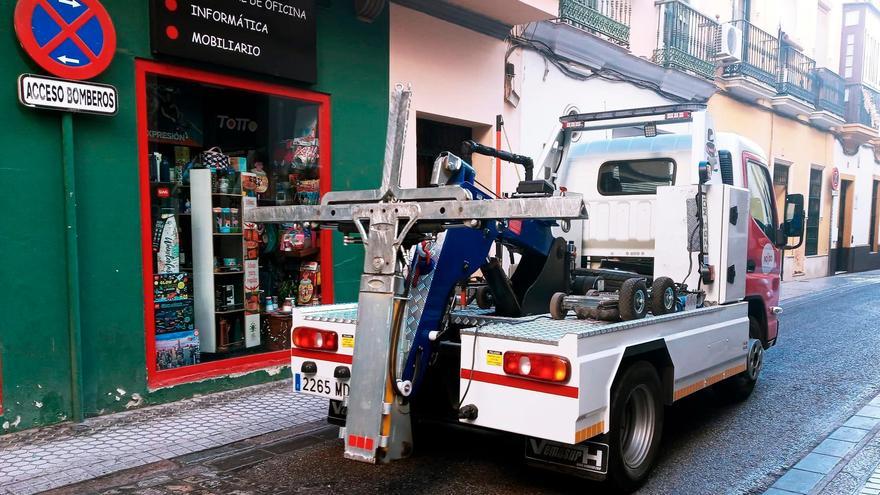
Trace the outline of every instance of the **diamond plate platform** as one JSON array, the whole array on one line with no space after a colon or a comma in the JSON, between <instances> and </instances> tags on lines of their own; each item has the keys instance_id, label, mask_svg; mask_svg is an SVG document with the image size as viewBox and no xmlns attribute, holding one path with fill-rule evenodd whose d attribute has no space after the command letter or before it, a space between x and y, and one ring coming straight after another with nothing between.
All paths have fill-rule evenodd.
<instances>
[{"instance_id":1,"label":"diamond plate platform","mask_svg":"<svg viewBox=\"0 0 880 495\"><path fill-rule=\"evenodd\" d=\"M356 324L357 320L358 312L356 303L342 304L326 305L305 309L296 309L302 313L305 320L311 321Z\"/></svg>"},{"instance_id":2,"label":"diamond plate platform","mask_svg":"<svg viewBox=\"0 0 880 495\"><path fill-rule=\"evenodd\" d=\"M473 327L461 330L461 334L470 335L478 334L482 337L494 337L545 344L557 344L565 335L574 334L580 339L592 336L617 332L646 325L675 320L715 312L722 309L718 306L714 306L660 316L647 315L644 319L620 322L609 322L589 319L581 320L572 315L563 320L553 320L549 314L535 316L528 319L518 318L507 321L491 321L487 316L471 317L482 323L477 333Z\"/></svg>"},{"instance_id":3,"label":"diamond plate platform","mask_svg":"<svg viewBox=\"0 0 880 495\"><path fill-rule=\"evenodd\" d=\"M611 322L589 319L579 320L573 314L564 320L553 320L548 314L519 318L492 316L492 310L486 310L473 306L464 309L454 310L451 315L453 324L469 327L461 330L461 334L474 335L474 327L479 327L479 336L487 336L545 344L555 344L567 334L574 334L581 338L621 331L645 325L719 311L721 306L713 306L660 316L647 315L644 319L621 322ZM323 307L306 316L307 320L334 322L357 323L357 307L353 304L344 304Z\"/></svg>"}]
</instances>

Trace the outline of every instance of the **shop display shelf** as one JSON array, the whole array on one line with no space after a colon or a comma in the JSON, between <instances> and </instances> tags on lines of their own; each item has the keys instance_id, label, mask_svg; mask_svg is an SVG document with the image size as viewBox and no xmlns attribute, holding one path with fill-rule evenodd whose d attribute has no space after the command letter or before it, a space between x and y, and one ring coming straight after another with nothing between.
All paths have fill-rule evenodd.
<instances>
[{"instance_id":1,"label":"shop display shelf","mask_svg":"<svg viewBox=\"0 0 880 495\"><path fill-rule=\"evenodd\" d=\"M214 274L218 276L223 275L240 275L246 273L242 270L240 271L215 271Z\"/></svg>"},{"instance_id":2,"label":"shop display shelf","mask_svg":"<svg viewBox=\"0 0 880 495\"><path fill-rule=\"evenodd\" d=\"M239 309L227 310L219 311L215 311L215 314L219 315L230 314L240 313L245 311L244 307Z\"/></svg>"},{"instance_id":3,"label":"shop display shelf","mask_svg":"<svg viewBox=\"0 0 880 495\"><path fill-rule=\"evenodd\" d=\"M214 232L213 235L218 236L242 236L244 232L240 232L224 233Z\"/></svg>"},{"instance_id":4,"label":"shop display shelf","mask_svg":"<svg viewBox=\"0 0 880 495\"><path fill-rule=\"evenodd\" d=\"M318 247L312 247L304 249L291 251L279 251L283 257L303 258L315 255L320 251Z\"/></svg>"},{"instance_id":5,"label":"shop display shelf","mask_svg":"<svg viewBox=\"0 0 880 495\"><path fill-rule=\"evenodd\" d=\"M214 192L213 191L212 196L231 197L236 197L240 198L244 196L240 193L228 193Z\"/></svg>"}]
</instances>

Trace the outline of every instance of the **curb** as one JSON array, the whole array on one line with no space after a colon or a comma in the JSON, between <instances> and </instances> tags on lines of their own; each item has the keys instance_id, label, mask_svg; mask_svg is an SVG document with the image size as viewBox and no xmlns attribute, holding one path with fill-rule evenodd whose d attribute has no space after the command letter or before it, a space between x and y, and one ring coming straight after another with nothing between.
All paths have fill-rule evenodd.
<instances>
[{"instance_id":1,"label":"curb","mask_svg":"<svg viewBox=\"0 0 880 495\"><path fill-rule=\"evenodd\" d=\"M852 458L880 432L880 395L877 395L840 425L773 483L763 494L768 495L815 495L821 492L847 464ZM880 485L876 491L865 492L865 495L880 495ZM876 478L880 481L880 473L875 471Z\"/></svg>"}]
</instances>

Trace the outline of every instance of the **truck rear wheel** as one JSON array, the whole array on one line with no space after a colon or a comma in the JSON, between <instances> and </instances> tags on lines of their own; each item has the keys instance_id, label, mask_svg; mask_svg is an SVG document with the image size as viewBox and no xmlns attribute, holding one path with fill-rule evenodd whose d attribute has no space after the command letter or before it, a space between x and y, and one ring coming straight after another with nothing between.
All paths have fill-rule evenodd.
<instances>
[{"instance_id":1,"label":"truck rear wheel","mask_svg":"<svg viewBox=\"0 0 880 495\"><path fill-rule=\"evenodd\" d=\"M619 490L629 493L643 484L654 465L658 452L662 431L664 411L661 395L661 382L654 367L646 361L639 361L628 367L621 376L612 393L610 417L610 430L608 437L610 451L609 466L609 479Z\"/></svg>"},{"instance_id":2,"label":"truck rear wheel","mask_svg":"<svg viewBox=\"0 0 880 495\"><path fill-rule=\"evenodd\" d=\"M640 278L630 278L623 282L620 288L619 293L618 307L621 320L627 321L644 318L647 312L648 304L648 298L646 285L644 280Z\"/></svg>"}]
</instances>

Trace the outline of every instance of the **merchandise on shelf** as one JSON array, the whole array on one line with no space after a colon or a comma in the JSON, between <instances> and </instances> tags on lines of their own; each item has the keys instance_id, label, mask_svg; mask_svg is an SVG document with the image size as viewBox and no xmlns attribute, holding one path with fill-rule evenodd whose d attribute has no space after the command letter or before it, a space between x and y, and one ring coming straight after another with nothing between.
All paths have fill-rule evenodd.
<instances>
[{"instance_id":1,"label":"merchandise on shelf","mask_svg":"<svg viewBox=\"0 0 880 495\"><path fill-rule=\"evenodd\" d=\"M176 332L195 330L194 317L194 311L192 301L188 300L182 300L180 301L160 302L154 303L155 323L155 332L157 336L162 334Z\"/></svg>"},{"instance_id":2,"label":"merchandise on shelf","mask_svg":"<svg viewBox=\"0 0 880 495\"><path fill-rule=\"evenodd\" d=\"M158 274L154 275L154 302L188 300L192 298L192 292L190 275L186 273L171 273L167 274Z\"/></svg>"},{"instance_id":3,"label":"merchandise on shelf","mask_svg":"<svg viewBox=\"0 0 880 495\"><path fill-rule=\"evenodd\" d=\"M174 215L169 215L161 222L163 223L158 242L158 248L156 257L157 261L157 273L178 273L180 270L180 263L179 238L176 219Z\"/></svg>"},{"instance_id":4,"label":"merchandise on shelf","mask_svg":"<svg viewBox=\"0 0 880 495\"><path fill-rule=\"evenodd\" d=\"M196 364L200 363L200 351L199 334L198 330L188 330L184 331L157 335L156 340L156 353L157 369L161 370Z\"/></svg>"},{"instance_id":5,"label":"merchandise on shelf","mask_svg":"<svg viewBox=\"0 0 880 495\"><path fill-rule=\"evenodd\" d=\"M302 263L300 270L300 279L297 294L297 306L303 306L316 305L320 304L320 289L321 283L320 270L320 266L318 262L311 261L311 262Z\"/></svg>"}]
</instances>

